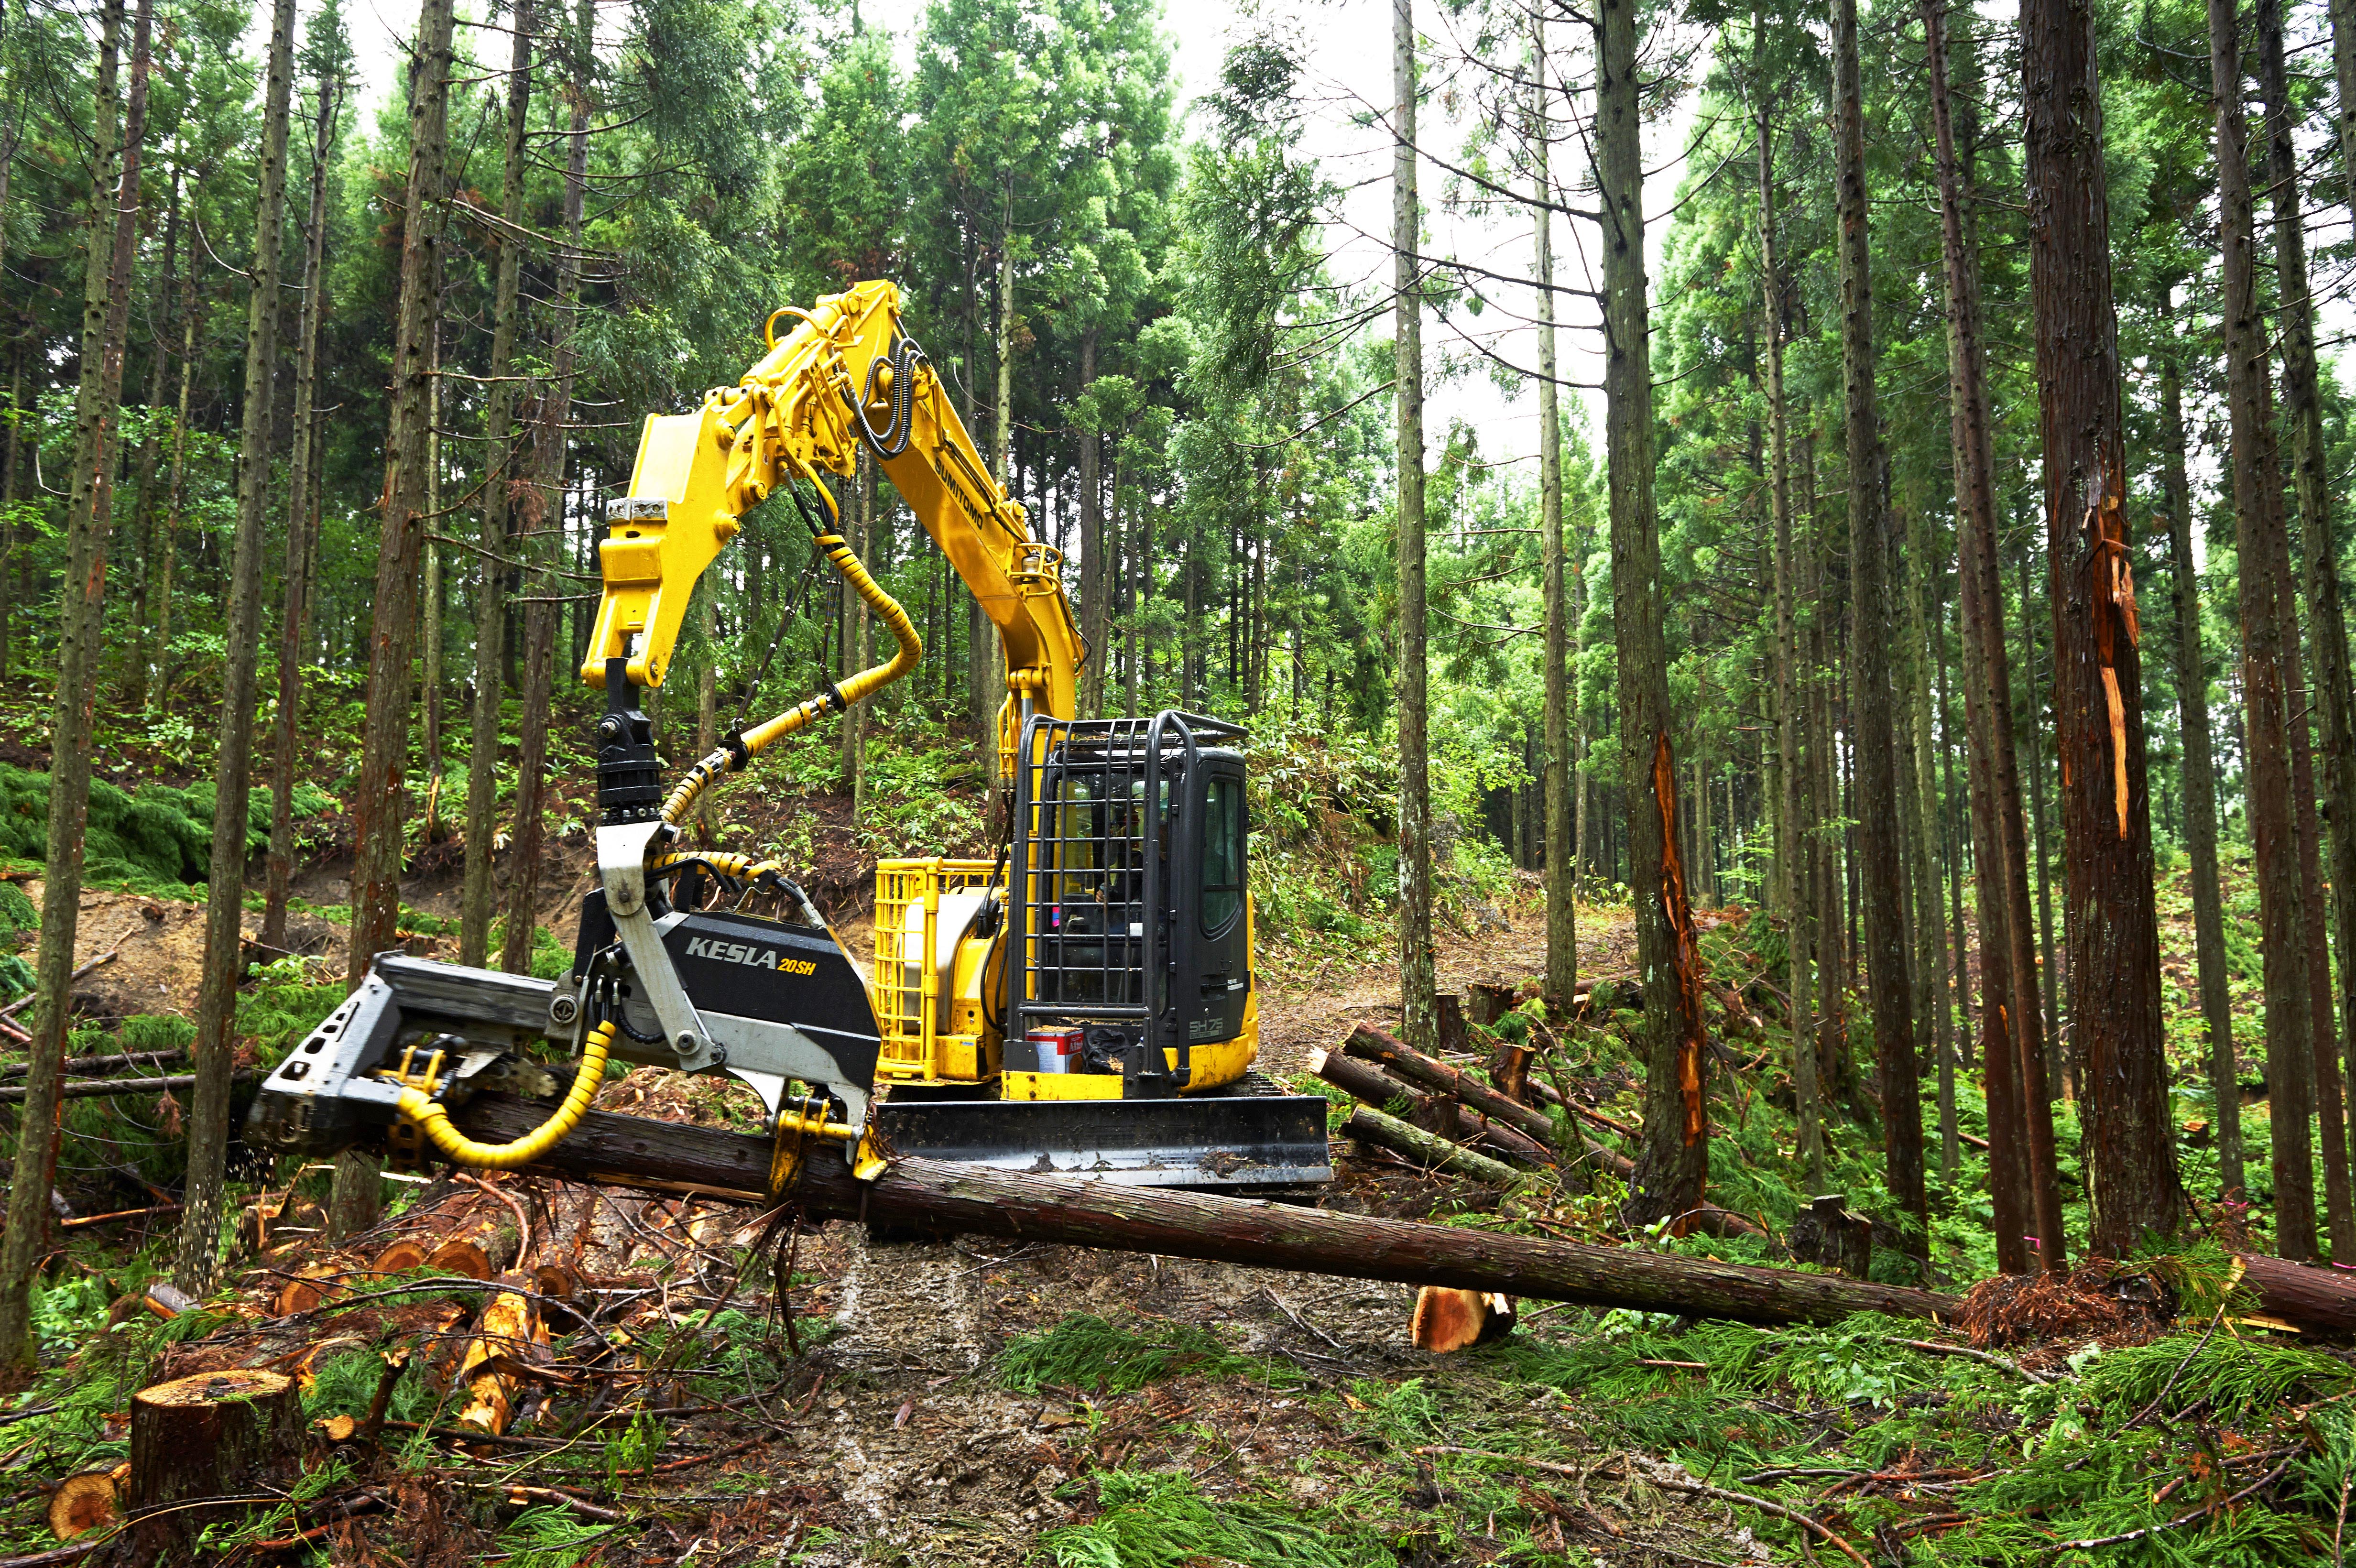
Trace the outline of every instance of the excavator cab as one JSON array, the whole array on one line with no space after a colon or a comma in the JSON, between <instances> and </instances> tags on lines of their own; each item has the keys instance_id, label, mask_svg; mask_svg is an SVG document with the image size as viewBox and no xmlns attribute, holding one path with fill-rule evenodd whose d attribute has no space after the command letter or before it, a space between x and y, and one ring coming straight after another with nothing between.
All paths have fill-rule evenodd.
<instances>
[{"instance_id":1,"label":"excavator cab","mask_svg":"<svg viewBox=\"0 0 2356 1568\"><path fill-rule=\"evenodd\" d=\"M1033 716L1022 729L1009 845L1002 860L893 860L879 867L874 978L880 1034L877 1126L892 1149L1017 1168L1089 1172L1130 1184L1278 1187L1330 1179L1322 1098L1287 1094L1251 1070L1258 1052L1243 731L1226 721L1173 709L1148 718L1077 720Z\"/></svg>"},{"instance_id":2,"label":"excavator cab","mask_svg":"<svg viewBox=\"0 0 2356 1568\"><path fill-rule=\"evenodd\" d=\"M1219 720L1168 710L1151 720L1032 720L1023 752L1039 760L1018 773L1008 887L1021 891L1014 935L1024 963L1006 967L1006 1073L1119 1073L1122 1098L1162 1099L1196 1086L1195 1046L1204 1047L1200 1087L1233 1083L1247 1063L1215 1047L1255 1039L1246 881L1245 766L1240 751L1203 741L1242 740L1241 730ZM1075 1030L1081 1038L1077 1059L1044 1060Z\"/></svg>"}]
</instances>

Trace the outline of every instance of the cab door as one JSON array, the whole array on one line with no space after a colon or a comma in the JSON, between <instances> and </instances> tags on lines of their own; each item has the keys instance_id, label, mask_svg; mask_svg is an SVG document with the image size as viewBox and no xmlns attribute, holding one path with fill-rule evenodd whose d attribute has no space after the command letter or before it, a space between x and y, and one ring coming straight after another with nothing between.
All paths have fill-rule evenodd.
<instances>
[{"instance_id":1,"label":"cab door","mask_svg":"<svg viewBox=\"0 0 2356 1568\"><path fill-rule=\"evenodd\" d=\"M1191 1045L1231 1040L1241 1033L1253 979L1247 918L1248 825L1242 758L1232 753L1207 750L1183 784L1186 825L1178 875L1179 897L1172 901L1175 929L1171 933L1171 1003L1180 1038Z\"/></svg>"}]
</instances>

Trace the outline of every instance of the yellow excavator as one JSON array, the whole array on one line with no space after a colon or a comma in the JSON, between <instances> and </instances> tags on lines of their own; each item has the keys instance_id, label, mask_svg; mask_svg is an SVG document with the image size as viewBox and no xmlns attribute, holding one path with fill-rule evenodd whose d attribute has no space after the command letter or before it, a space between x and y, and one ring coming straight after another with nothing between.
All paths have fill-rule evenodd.
<instances>
[{"instance_id":1,"label":"yellow excavator","mask_svg":"<svg viewBox=\"0 0 2356 1568\"><path fill-rule=\"evenodd\" d=\"M1330 1179L1322 1098L1287 1094L1253 1071L1258 1046L1242 729L1175 709L1132 719L1076 718L1076 677L1089 653L1063 588L1061 561L993 480L902 317L896 287L873 281L768 319L767 351L734 386L712 389L694 412L647 418L627 496L608 504L601 602L582 679L605 695L596 729L599 887L584 901L571 973L552 982L386 953L359 988L270 1074L246 1125L250 1143L313 1156L359 1144L479 1167L529 1166L580 1122L610 1059L735 1076L758 1091L787 1160L810 1139L837 1141L863 1175L901 1153L1147 1185L1280 1188ZM777 862L695 847L685 831L705 791L782 738L864 699L916 667L924 651L916 627L848 548L824 474L852 476L862 446L899 491L999 631L1007 693L995 734L1006 841L991 858L887 859L878 867L873 963L863 976L824 919ZM738 733L669 783L641 695L661 685L697 580L753 508L784 490L818 549L894 638L893 656ZM467 1095L492 1089L556 1100L540 1128L507 1145L477 1144L448 1120ZM569 1093L528 1048L546 1040L571 1051Z\"/></svg>"}]
</instances>

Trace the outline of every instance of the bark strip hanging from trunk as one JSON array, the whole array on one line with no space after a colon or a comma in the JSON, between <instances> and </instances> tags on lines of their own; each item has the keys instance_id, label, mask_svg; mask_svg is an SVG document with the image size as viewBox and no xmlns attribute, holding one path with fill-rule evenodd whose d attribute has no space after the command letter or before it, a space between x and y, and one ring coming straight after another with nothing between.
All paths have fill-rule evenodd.
<instances>
[{"instance_id":1,"label":"bark strip hanging from trunk","mask_svg":"<svg viewBox=\"0 0 2356 1568\"><path fill-rule=\"evenodd\" d=\"M2023 0L2021 12L2031 250L2054 656L2053 699L2065 861L2065 918L2075 1055L2081 1065L2093 1253L2115 1257L2175 1230L2182 1216L2162 1011L2136 611L2129 563L2121 372L2113 296L2095 15L2092 0Z\"/></svg>"},{"instance_id":2,"label":"bark strip hanging from trunk","mask_svg":"<svg viewBox=\"0 0 2356 1568\"><path fill-rule=\"evenodd\" d=\"M1858 1310L1912 1317L1953 1314L1955 1298L1908 1288L1625 1249L1377 1219L1280 1202L1120 1186L1084 1178L1030 1175L916 1159L899 1160L873 1183L856 1182L835 1147L812 1148L787 1200L810 1221L860 1219L884 1227L1095 1247L1258 1266L1759 1322L1832 1321ZM766 1202L773 1149L768 1138L593 1112L532 1170L540 1174L669 1193L699 1192L747 1203ZM487 1093L461 1108L453 1120L473 1137L503 1140L519 1136L546 1118L546 1105Z\"/></svg>"},{"instance_id":3,"label":"bark strip hanging from trunk","mask_svg":"<svg viewBox=\"0 0 2356 1568\"><path fill-rule=\"evenodd\" d=\"M1678 820L1661 584L1644 237L1638 21L1634 0L1603 0L1597 12L1595 164L1602 216L1607 474L1620 704L1621 784L1640 972L1645 976L1644 1038L1646 1069L1643 1147L1624 1211L1631 1221L1644 1224L1695 1210L1707 1186L1708 1146L1703 1061L1689 1052L1702 1031L1697 989L1679 968L1680 930L1690 927L1674 836Z\"/></svg>"}]
</instances>

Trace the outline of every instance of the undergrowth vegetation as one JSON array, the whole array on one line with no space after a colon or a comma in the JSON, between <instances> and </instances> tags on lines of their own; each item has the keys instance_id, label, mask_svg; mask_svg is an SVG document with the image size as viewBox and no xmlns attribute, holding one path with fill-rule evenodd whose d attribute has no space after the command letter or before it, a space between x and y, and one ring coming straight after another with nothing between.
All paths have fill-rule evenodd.
<instances>
[{"instance_id":1,"label":"undergrowth vegetation","mask_svg":"<svg viewBox=\"0 0 2356 1568\"><path fill-rule=\"evenodd\" d=\"M2356 1371L2340 1357L2227 1321L2221 1311L2149 1343L2085 1341L2036 1368L1923 1337L1925 1326L1866 1315L1822 1328L1762 1328L1621 1311L1575 1314L1423 1371L1335 1381L1215 1342L1180 1355L1166 1327L1119 1328L1083 1315L1012 1345L997 1370L1007 1387L1087 1393L1089 1423L1065 1438L1065 1498L1088 1516L1044 1538L1059 1568L1174 1568L1197 1562L1386 1568L1403 1561L1586 1563L1599 1547L1655 1545L1699 1562L1727 1562L1729 1510L1771 1561L1837 1560L1842 1549L1907 1563L2155 1563L2269 1568L2331 1561L2356 1480ZM1301 1403L1325 1435L1295 1461L1301 1484L1280 1488L1280 1473L1233 1478L1207 1462L1275 1389ZM1173 1434L1154 1460L1096 1464L1098 1434L1118 1424L1120 1398L1163 1382L1206 1419ZM2268 1476L2288 1484L2273 1508L2236 1506L2237 1497Z\"/></svg>"}]
</instances>

